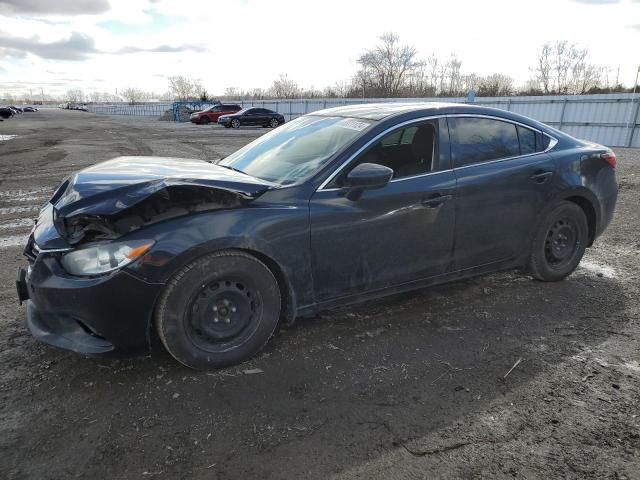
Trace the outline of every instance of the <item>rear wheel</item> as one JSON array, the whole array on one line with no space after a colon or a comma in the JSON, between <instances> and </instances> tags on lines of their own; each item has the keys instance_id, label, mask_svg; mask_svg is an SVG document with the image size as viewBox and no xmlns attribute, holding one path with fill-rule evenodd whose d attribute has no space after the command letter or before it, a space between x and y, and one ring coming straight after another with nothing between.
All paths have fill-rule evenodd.
<instances>
[{"instance_id":1,"label":"rear wheel","mask_svg":"<svg viewBox=\"0 0 640 480\"><path fill-rule=\"evenodd\" d=\"M534 240L529 266L532 273L537 279L544 281L558 281L571 274L577 267L584 253L588 239L588 225L586 217L582 209L577 205L568 201L562 201L552 209L542 222Z\"/></svg>"},{"instance_id":2,"label":"rear wheel","mask_svg":"<svg viewBox=\"0 0 640 480\"><path fill-rule=\"evenodd\" d=\"M208 369L238 364L252 357L265 345L277 326L280 313L280 294L277 282L270 270L253 256L238 251L223 251L206 256L187 265L170 280L161 298L156 315L156 324L159 335L167 351L177 360L188 367L196 369Z\"/></svg>"},{"instance_id":3,"label":"rear wheel","mask_svg":"<svg viewBox=\"0 0 640 480\"><path fill-rule=\"evenodd\" d=\"M205 125L209 124L210 123L210 119L207 117L202 117L200 120L200 124Z\"/></svg>"},{"instance_id":4,"label":"rear wheel","mask_svg":"<svg viewBox=\"0 0 640 480\"><path fill-rule=\"evenodd\" d=\"M240 126L240 121L237 119L233 119L231 123L231 126L235 129L239 128Z\"/></svg>"}]
</instances>

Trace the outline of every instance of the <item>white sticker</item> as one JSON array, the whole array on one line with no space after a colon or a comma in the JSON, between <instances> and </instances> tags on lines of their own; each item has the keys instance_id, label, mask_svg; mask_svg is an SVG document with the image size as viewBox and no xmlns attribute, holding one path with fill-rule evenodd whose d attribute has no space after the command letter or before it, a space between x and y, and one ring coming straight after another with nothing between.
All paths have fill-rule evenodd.
<instances>
[{"instance_id":1,"label":"white sticker","mask_svg":"<svg viewBox=\"0 0 640 480\"><path fill-rule=\"evenodd\" d=\"M363 122L357 120L351 119L344 119L336 124L342 127L353 130L360 131L366 129L369 125L369 123Z\"/></svg>"}]
</instances>

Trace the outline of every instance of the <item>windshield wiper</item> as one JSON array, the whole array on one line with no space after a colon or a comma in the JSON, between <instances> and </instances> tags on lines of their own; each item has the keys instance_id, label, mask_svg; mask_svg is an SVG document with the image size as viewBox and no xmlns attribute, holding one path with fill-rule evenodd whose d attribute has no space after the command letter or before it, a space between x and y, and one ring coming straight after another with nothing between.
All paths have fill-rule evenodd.
<instances>
[{"instance_id":1,"label":"windshield wiper","mask_svg":"<svg viewBox=\"0 0 640 480\"><path fill-rule=\"evenodd\" d=\"M238 172L245 175L249 175L243 171L234 167L227 165L216 164L219 166L229 169L233 171Z\"/></svg>"}]
</instances>

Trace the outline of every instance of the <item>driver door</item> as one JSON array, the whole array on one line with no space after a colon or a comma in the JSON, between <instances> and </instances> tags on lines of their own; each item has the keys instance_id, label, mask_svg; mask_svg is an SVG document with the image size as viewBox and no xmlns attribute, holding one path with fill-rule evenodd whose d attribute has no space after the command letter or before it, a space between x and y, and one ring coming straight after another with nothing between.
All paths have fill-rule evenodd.
<instances>
[{"instance_id":1,"label":"driver door","mask_svg":"<svg viewBox=\"0 0 640 480\"><path fill-rule=\"evenodd\" d=\"M357 157L324 188L316 191L310 201L311 239L311 252L316 298L319 302L420 280L447 272L452 261L455 210L454 205L455 177L450 167L449 149L446 123L441 119L411 125L394 131L383 137ZM362 191L357 198L349 194L350 188L341 185L349 171L358 163L380 163L394 170L394 177L385 187Z\"/></svg>"}]
</instances>

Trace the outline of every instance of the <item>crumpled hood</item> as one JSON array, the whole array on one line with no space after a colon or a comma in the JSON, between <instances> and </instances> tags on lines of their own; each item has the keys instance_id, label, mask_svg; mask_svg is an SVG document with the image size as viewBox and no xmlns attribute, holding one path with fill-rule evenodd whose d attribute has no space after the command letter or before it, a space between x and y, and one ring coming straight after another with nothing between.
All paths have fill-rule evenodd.
<instances>
[{"instance_id":1,"label":"crumpled hood","mask_svg":"<svg viewBox=\"0 0 640 480\"><path fill-rule=\"evenodd\" d=\"M119 157L82 170L74 174L60 186L50 201L41 211L33 236L35 243L42 249L56 249L67 248L88 241L114 239L140 228L161 221L198 212L234 208L241 208L275 185L241 173L200 160L153 157Z\"/></svg>"},{"instance_id":2,"label":"crumpled hood","mask_svg":"<svg viewBox=\"0 0 640 480\"><path fill-rule=\"evenodd\" d=\"M200 160L157 157L128 156L117 158L97 164L73 174L69 179L65 189L53 199L54 207L58 216L65 217L82 214L95 215L111 215L133 206L156 192L171 186L190 186L209 187L234 193L248 200L255 198L273 185L260 179Z\"/></svg>"}]
</instances>

